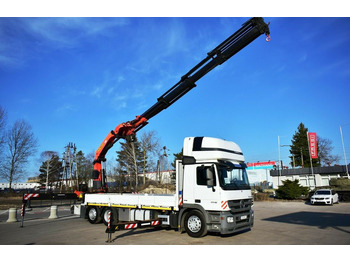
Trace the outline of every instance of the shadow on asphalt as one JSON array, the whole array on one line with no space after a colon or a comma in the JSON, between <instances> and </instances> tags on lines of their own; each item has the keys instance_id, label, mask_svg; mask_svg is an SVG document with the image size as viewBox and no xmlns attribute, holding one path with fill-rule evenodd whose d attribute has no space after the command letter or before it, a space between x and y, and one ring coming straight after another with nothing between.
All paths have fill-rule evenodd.
<instances>
[{"instance_id":1,"label":"shadow on asphalt","mask_svg":"<svg viewBox=\"0 0 350 262\"><path fill-rule=\"evenodd\" d=\"M166 228L156 227L152 228L149 228L145 229L139 228L133 229L129 229L122 234L114 237L113 239L112 237L112 241L118 240L118 239L126 237L133 235L136 235L150 233L155 232L161 230L167 230ZM119 230L115 231L118 232Z\"/></svg>"},{"instance_id":2,"label":"shadow on asphalt","mask_svg":"<svg viewBox=\"0 0 350 262\"><path fill-rule=\"evenodd\" d=\"M60 216L56 219L42 218L37 218L25 219L23 222L23 226L26 227L34 227L41 226L46 224L62 222L67 220L67 219L71 220L80 219L80 217L71 215L67 215L65 216ZM18 222L15 223L21 224L20 219L18 219ZM36 223L31 223L34 222Z\"/></svg>"},{"instance_id":3,"label":"shadow on asphalt","mask_svg":"<svg viewBox=\"0 0 350 262\"><path fill-rule=\"evenodd\" d=\"M350 234L350 231L338 227L350 227L350 214L333 213L319 212L295 212L297 213L292 213L284 215L263 219L265 221L285 223L301 225L312 226L316 226L321 229L332 228Z\"/></svg>"}]
</instances>

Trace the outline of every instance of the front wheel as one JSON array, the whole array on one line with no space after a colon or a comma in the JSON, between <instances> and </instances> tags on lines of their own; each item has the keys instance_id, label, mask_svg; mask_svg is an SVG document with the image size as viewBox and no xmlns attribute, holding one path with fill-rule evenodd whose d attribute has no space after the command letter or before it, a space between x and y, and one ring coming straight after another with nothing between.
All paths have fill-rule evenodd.
<instances>
[{"instance_id":1,"label":"front wheel","mask_svg":"<svg viewBox=\"0 0 350 262\"><path fill-rule=\"evenodd\" d=\"M185 227L186 231L189 236L197 238L202 237L207 234L207 229L204 216L203 215L200 211L196 210L191 210L193 211L188 212L185 217Z\"/></svg>"}]
</instances>

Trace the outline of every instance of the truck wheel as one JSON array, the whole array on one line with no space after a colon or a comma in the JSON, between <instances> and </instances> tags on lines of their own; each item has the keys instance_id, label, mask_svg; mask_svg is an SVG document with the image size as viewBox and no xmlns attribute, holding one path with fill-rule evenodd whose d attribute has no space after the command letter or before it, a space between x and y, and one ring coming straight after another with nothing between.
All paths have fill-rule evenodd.
<instances>
[{"instance_id":1,"label":"truck wheel","mask_svg":"<svg viewBox=\"0 0 350 262\"><path fill-rule=\"evenodd\" d=\"M96 224L100 222L101 222L101 218L100 209L98 207L92 206L88 208L88 221L92 224Z\"/></svg>"},{"instance_id":2,"label":"truck wheel","mask_svg":"<svg viewBox=\"0 0 350 262\"><path fill-rule=\"evenodd\" d=\"M108 218L110 212L111 214L110 220L111 219L112 221L112 215L111 211L112 212L110 208L105 208L107 209L104 209L102 217L103 222L107 227L108 225Z\"/></svg>"},{"instance_id":3,"label":"truck wheel","mask_svg":"<svg viewBox=\"0 0 350 262\"><path fill-rule=\"evenodd\" d=\"M205 219L203 215L200 211L196 210L191 210L193 211L188 212L185 217L185 227L186 231L189 236L197 238L202 237L207 234L207 231Z\"/></svg>"}]
</instances>

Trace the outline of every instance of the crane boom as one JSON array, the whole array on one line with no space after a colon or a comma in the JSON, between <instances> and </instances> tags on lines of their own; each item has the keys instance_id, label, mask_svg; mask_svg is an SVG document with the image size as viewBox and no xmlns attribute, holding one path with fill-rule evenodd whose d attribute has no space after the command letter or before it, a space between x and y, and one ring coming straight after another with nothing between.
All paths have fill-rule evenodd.
<instances>
[{"instance_id":1,"label":"crane boom","mask_svg":"<svg viewBox=\"0 0 350 262\"><path fill-rule=\"evenodd\" d=\"M94 168L92 178L94 179L93 186L94 190L100 190L102 193L107 191L105 180L102 168L102 162L106 161L105 156L109 149L121 138L126 139L126 138L136 134L136 132L146 125L150 119L171 105L197 85L196 82L217 66L220 65L229 59L261 35L266 34L269 38L269 28L262 18L252 18L244 23L242 27L224 41L214 49L208 53L206 58L205 58L187 73L181 77L180 81L177 83L156 100L158 101L141 115L137 116L134 120L123 123L119 125L109 133L96 152L94 162Z\"/></svg>"}]
</instances>

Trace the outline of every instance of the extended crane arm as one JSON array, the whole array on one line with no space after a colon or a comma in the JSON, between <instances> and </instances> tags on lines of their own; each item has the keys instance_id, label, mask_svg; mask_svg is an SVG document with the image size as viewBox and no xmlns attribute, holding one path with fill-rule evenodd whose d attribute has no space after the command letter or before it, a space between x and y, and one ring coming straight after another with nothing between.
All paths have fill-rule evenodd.
<instances>
[{"instance_id":1,"label":"extended crane arm","mask_svg":"<svg viewBox=\"0 0 350 262\"><path fill-rule=\"evenodd\" d=\"M177 83L161 96L158 98L156 103L141 115L136 117L136 119L129 122L122 123L109 133L96 152L95 156L93 176L94 182L94 189L99 189L103 192L107 191L101 164L105 161L105 156L109 149L121 138L125 139L129 136L135 135L135 133L147 124L147 121L157 114L171 105L193 88L196 86L196 82L205 75L217 66L225 62L242 49L253 41L262 34L266 34L269 38L269 28L262 18L252 18L242 25L242 27L210 52L208 53L207 57L200 62L181 78L179 82Z\"/></svg>"}]
</instances>

